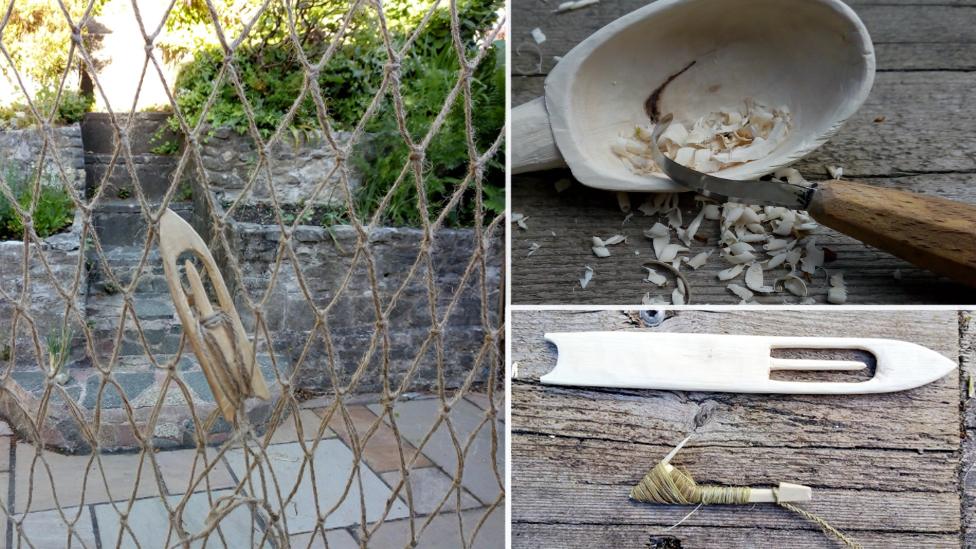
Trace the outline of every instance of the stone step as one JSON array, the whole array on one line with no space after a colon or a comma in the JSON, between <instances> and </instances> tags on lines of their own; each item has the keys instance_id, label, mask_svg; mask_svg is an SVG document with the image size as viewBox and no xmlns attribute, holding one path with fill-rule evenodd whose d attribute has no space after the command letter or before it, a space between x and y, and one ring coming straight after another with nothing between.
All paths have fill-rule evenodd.
<instances>
[{"instance_id":1,"label":"stone step","mask_svg":"<svg viewBox=\"0 0 976 549\"><path fill-rule=\"evenodd\" d=\"M86 187L91 197L99 186L105 187L104 195L114 198L127 199L136 197L135 184L124 157L120 156L115 159L115 165L111 164L112 156L103 154L85 153ZM178 161L178 157L150 154L133 155L132 164L142 190L148 201L157 201L163 198L171 184ZM178 198L185 198L178 190Z\"/></svg>"},{"instance_id":2,"label":"stone step","mask_svg":"<svg viewBox=\"0 0 976 549\"><path fill-rule=\"evenodd\" d=\"M133 167L140 185L148 200L153 201L162 198L169 188L178 162L178 156L153 153L154 149L167 142L180 142L179 135L169 130L166 121L170 115L164 113L137 113L127 130ZM104 194L110 198L127 199L135 196L134 181L121 151L113 166L112 159L118 147L115 128L112 122L112 115L105 113L88 113L80 126L85 153L86 187L91 196L99 186L104 185ZM119 125L125 128L129 121L126 115L116 115Z\"/></svg>"},{"instance_id":3,"label":"stone step","mask_svg":"<svg viewBox=\"0 0 976 549\"><path fill-rule=\"evenodd\" d=\"M170 115L166 113L136 113L127 131L129 136L130 147L133 154L152 154L152 150L166 141L179 140L180 136L167 128L167 121ZM82 136L86 153L110 155L116 150L116 131L112 123L112 115L108 113L87 113L81 124ZM119 115L114 115L120 126L125 127L128 122L128 115ZM159 137L155 136L162 129Z\"/></svg>"},{"instance_id":4,"label":"stone step","mask_svg":"<svg viewBox=\"0 0 976 549\"><path fill-rule=\"evenodd\" d=\"M137 264L145 243L147 228L146 222L139 204L132 200L112 200L99 203L93 214L93 223L103 247L133 247L137 249L133 254L128 254L126 250L119 250L120 260L134 260L132 264ZM185 219L190 220L192 215L192 204L185 202L170 203L169 208Z\"/></svg>"}]
</instances>

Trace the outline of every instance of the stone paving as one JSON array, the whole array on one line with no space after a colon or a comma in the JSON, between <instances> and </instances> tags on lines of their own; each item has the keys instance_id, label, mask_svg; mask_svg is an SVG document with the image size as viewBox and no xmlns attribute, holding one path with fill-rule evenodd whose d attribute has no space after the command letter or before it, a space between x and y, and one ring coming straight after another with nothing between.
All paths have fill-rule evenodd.
<instances>
[{"instance_id":1,"label":"stone paving","mask_svg":"<svg viewBox=\"0 0 976 549\"><path fill-rule=\"evenodd\" d=\"M417 547L433 549L463 547L487 549L504 547L504 432L500 399L496 406L494 459L492 459L492 421L486 395L472 392L451 407L449 423L441 421L429 436L443 409L438 397L420 394L396 404L391 417L378 418L382 405L362 400L346 405L348 422L335 413L328 426L321 427L329 402L317 400L307 402L272 434L260 469L240 447L230 449L218 460L216 448L157 451L151 458L137 454L103 454L97 461L90 455L65 456L48 451L38 455L34 447L14 435L0 422L0 497L12 519L0 522L0 548L125 547L149 548L179 546L168 510L185 500L182 528L191 535L203 530L213 509L227 510L205 545L200 539L192 547L259 547L269 513L281 516L292 548L402 548L410 545L412 531L417 533ZM241 482L244 496L262 499L265 511L254 512L249 504L228 508L217 505L220 498L233 494ZM362 448L362 460L357 464L354 449L371 429L376 429ZM316 530L317 516L325 516L324 530ZM458 452L465 456L462 473L458 471ZM311 453L311 466L302 459L307 448ZM363 521L371 533L365 545ZM265 479L269 495L265 498L261 479ZM274 547L272 540L264 540L263 547ZM406 463L406 481L400 463Z\"/></svg>"}]
</instances>

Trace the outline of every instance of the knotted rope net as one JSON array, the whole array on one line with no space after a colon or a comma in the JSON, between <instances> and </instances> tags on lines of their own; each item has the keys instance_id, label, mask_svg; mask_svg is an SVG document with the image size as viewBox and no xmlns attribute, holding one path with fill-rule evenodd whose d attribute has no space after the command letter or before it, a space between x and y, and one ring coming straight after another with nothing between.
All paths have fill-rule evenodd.
<instances>
[{"instance_id":1,"label":"knotted rope net","mask_svg":"<svg viewBox=\"0 0 976 549\"><path fill-rule=\"evenodd\" d=\"M216 0L193 0L209 14L207 22L223 55L212 90L194 124L180 107L155 44L181 1L169 0L162 22L145 21L135 0L131 8L143 42L130 45L145 52L137 88L154 75L166 83L167 102L184 141L171 182L162 197L152 199L144 190L132 138L137 105L112 105L85 32L100 1L89 1L80 15L62 0L52 0L70 28L69 62L55 91L55 103L64 100L71 69L80 65L90 78L95 95L104 103L116 141L109 170L85 192L72 185L72 168L59 153L55 111L42 109L28 87L4 33L0 51L7 75L25 95L33 129L43 142L31 180L31 200L21 202L8 178L0 174L0 193L23 223L22 262L0 268L5 274L16 273L16 284L0 286L0 306L10 314L9 355L0 378L0 410L17 432L15 501L0 496L0 515L7 523L5 547L44 547L31 518L41 485L50 488L56 506L45 514L47 530L64 530L62 547L148 546L136 536L137 505L150 499L168 523L165 539L152 539L150 547L227 546L245 530L252 546L284 547L297 543L288 519L304 489L314 492L314 527L300 546L332 545L326 534L340 507L353 500L358 518L351 528L359 545L366 546L399 505L405 505L409 535L402 545L416 547L437 517L453 516L464 548L485 537L504 540L503 532L483 531L491 514L504 512L504 465L497 457L500 446L502 350L504 290L489 282L504 267L493 263L489 253L505 228L504 216L489 214L485 206L485 167L503 154L504 127L483 146L477 139L472 97L475 72L506 25L502 15L471 44L455 0L421 1L411 7L422 12L419 24L401 39L390 30L382 0L354 0L337 5L340 13L320 57L312 59L302 48L301 1L262 2L237 27L229 28ZM210 234L204 234L214 255L223 258L223 277L239 281L245 278L228 227L262 180L270 188L267 204L280 235L262 292L239 288L235 296L255 350L269 356L268 383L278 388L263 426L257 426L242 402L224 437L211 436L223 420L217 407L201 413L180 365L192 355L183 339L175 355L156 356L139 315L139 285L153 268L160 216L173 204L186 177L194 179L194 215L203 212ZM303 81L291 107L271 132L260 131L237 56L262 15L273 8L285 15L279 19L302 69ZM373 21L385 53L381 83L347 137L339 139L330 111L331 102L318 84L357 17ZM440 110L420 134L409 130L410 110L403 97L401 63L438 10L447 10L457 68ZM238 97L256 156L245 187L230 204L218 204L203 154L209 113L222 86L229 85ZM325 188L336 182L344 217L356 235L351 265L326 296L314 289L304 268L295 234ZM310 103L323 149L335 158L331 171L299 202L294 217L288 216L276 190L273 148L287 138L298 112ZM357 209L352 149L369 138L367 124L384 108L393 110L399 135L409 152L397 176L369 213ZM114 166L125 168L147 234L131 280L117 273L95 223L95 213L109 199L107 182ZM72 333L92 371L93 409L85 409L49 365L45 328L32 304L32 289L40 276L49 280L62 317L61 335ZM38 235L33 217L42 191L41 170L52 164L58 182L70 195L84 247L69 278L50 261L51 247ZM410 267L393 290L384 287L372 238L399 190L412 187L420 222L420 241ZM463 112L467 169L448 189L440 211L428 201L429 147L456 108ZM164 486L164 452L152 442L164 411L173 398L186 403L195 459L184 486ZM308 306L311 327L293 354L280 352L266 311L276 298L275 287L284 268L289 267ZM374 323L363 353L345 376L333 332L343 324L342 300L359 272L364 271ZM473 201L472 251L454 288L445 288L435 280L438 235L462 201ZM467 289L475 288L482 340L459 383L452 387L445 373L449 353L444 335ZM447 431L457 465L443 494L430 510L417 511L411 474L424 459L423 453L437 432ZM385 428L395 433L399 477L378 507L366 500L364 448ZM438 411L435 420L410 448L405 447L396 406L407 399L417 373L432 370ZM118 328L109 342L88 323L81 299L85 291L84 272L95 267L119 294ZM158 388L156 399L135 406L118 376L124 333L133 331ZM113 473L120 458L104 450L103 399L118 397L135 454L137 469L123 478ZM417 312L428 327L420 345L406 349L395 338L390 314L418 280L426 294L426 310ZM497 492L476 520L462 520L465 466L475 460L490 460ZM60 455L44 445L56 422L73 422L79 434L76 446L90 450L69 487L57 483ZM297 379L311 368L322 368L329 385L316 424L300 423L303 398ZM349 471L324 468L313 458L336 422L346 428L352 455ZM380 379L375 420L357 430L349 410L360 385ZM475 389L484 391L486 405L473 428L462 429L450 412ZM298 455L282 455L272 447L272 432L290 424L298 431ZM15 375L28 362L45 374L36 398L27 398ZM242 464L229 489L211 487L211 476L233 453ZM101 539L93 545L84 532L91 529L86 512L98 502ZM317 480L339 475L335 491L323 506ZM296 480L279 474L274 461L288 460L301 472ZM7 0L0 30L12 22L16 0ZM411 356L397 378L392 373L395 356ZM478 433L489 431L490 449L475 444ZM106 544L105 516L119 529ZM309 348L324 346L324 360L313 361ZM47 413L57 402L67 417L53 418ZM110 495L100 502L86 496L96 490ZM218 324L216 316L194 330Z\"/></svg>"}]
</instances>

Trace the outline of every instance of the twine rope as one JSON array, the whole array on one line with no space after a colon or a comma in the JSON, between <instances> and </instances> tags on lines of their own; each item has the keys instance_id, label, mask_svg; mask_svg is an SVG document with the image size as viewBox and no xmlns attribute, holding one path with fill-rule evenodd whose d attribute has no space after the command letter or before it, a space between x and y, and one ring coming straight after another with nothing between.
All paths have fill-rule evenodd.
<instances>
[{"instance_id":1,"label":"twine rope","mask_svg":"<svg viewBox=\"0 0 976 549\"><path fill-rule=\"evenodd\" d=\"M688 439L686 438L664 459L656 464L630 491L630 498L639 502L669 505L740 505L750 503L751 488L738 486L710 485L699 485L689 473L671 465L670 460ZM779 489L772 488L776 504L816 524L827 535L834 537L852 549L863 547L848 536L831 525L823 518L791 503L779 500Z\"/></svg>"},{"instance_id":2,"label":"twine rope","mask_svg":"<svg viewBox=\"0 0 976 549\"><path fill-rule=\"evenodd\" d=\"M409 507L410 546L415 546L435 517L453 500L464 549L470 547L491 514L504 505L504 471L495 458L498 445L496 387L501 375L504 290L488 286L487 248L504 228L505 215L485 219L482 170L504 144L504 127L484 151L475 146L471 91L473 73L506 25L503 16L487 31L474 53L464 44L455 0L446 1L458 69L455 82L438 113L423 135L410 135L401 89L400 63L444 1L432 0L418 25L400 45L391 35L380 0L352 0L321 58L312 59L302 50L295 2L284 2L286 30L306 77L295 100L269 138L261 137L234 56L272 2L265 0L248 19L241 21L236 39L225 27L213 0L202 0L225 56L196 125L191 126L167 84L163 86L175 120L186 140L168 188L159 203L151 203L143 190L130 137L136 122L136 100L118 111L112 106L80 29L91 21L96 1L89 0L82 15L76 19L61 0L55 0L73 35L67 63L54 95L58 103L76 61L86 69L108 113L117 142L104 173L89 199L72 185L71 166L59 153L52 112L45 118L29 92L6 45L0 41L0 59L25 97L30 115L43 142L32 181L34 193L30 206L20 206L4 173L0 175L0 192L24 221L24 251L19 292L0 287L0 303L12 307L11 356L0 375L0 392L6 392L19 350L14 340L19 332L29 333L31 358L44 365L43 335L30 310L34 260L62 303L65 321L75 324L98 381L94 412L83 411L61 385L48 381L35 413L14 395L7 414L17 417L36 453L30 463L27 494L18 494L19 512L0 501L0 517L9 520L25 545L33 545L22 524L33 509L35 475L51 486L57 513L73 546L90 547L75 529L84 505L72 512L63 505L40 434L46 427L47 404L53 397L64 404L92 452L82 473L82 500L86 502L89 483L98 483L107 493L121 526L113 545L140 545L129 521L145 470L158 493L186 490L175 499L159 498L169 518L170 530L165 546L183 546L196 541L228 544L220 521L236 508L250 509L252 544L288 539L287 507L293 505L300 483L284 483L275 473L268 450L272 434L290 413L300 437L302 469L312 478L336 473L317 469L312 458L332 420L345 422L355 463L334 505L326 508L314 497L316 524L310 544L325 542L326 521L357 487L360 510L359 541L365 546L401 497ZM177 370L186 348L182 338L176 355L162 362L153 352L135 312L136 289L149 267L161 215L179 193L179 183L194 169L213 232L209 248L226 259L225 275L238 282L245 278L228 237L227 224L261 182L268 185L274 222L282 232L264 293L238 292L243 307L254 317L253 345L268 349L274 380L283 390L269 417L266 437L258 436L239 402L235 429L225 443L208 452L209 432L219 419L219 410L202 416L193 404L192 392ZM355 18L366 13L375 16L387 59L381 84L344 144L340 144L330 121L328 100L315 82L346 38ZM339 180L338 194L357 237L350 266L326 304L318 306L295 249L294 231L332 180ZM239 98L258 157L239 196L219 215L201 153L207 117L225 83L229 84ZM273 147L282 142L304 101L312 100L324 148L336 158L329 174L316 185L291 223L285 221L273 178ZM355 210L349 159L352 148L363 139L367 125L387 100L393 105L399 133L411 152L398 176L368 218ZM66 189L81 220L81 240L87 243L70 281L58 279L31 221L47 158L52 161L59 183ZM130 282L121 282L93 225L93 212L107 199L108 179L121 166L133 181L134 199L149 230ZM414 185L424 234L414 262L391 294L382 293L370 238L400 187ZM463 108L469 168L440 212L432 212L424 191L426 151L455 108ZM376 327L352 375L342 382L330 326L337 306L362 268L366 273ZM169 391L173 391L189 405L196 455L187 486L164 486L152 438ZM300 293L311 307L314 323L288 373L274 349L265 311L284 268L292 267ZM449 214L472 189L475 195L475 248L451 294L443 297L434 280L432 247ZM483 341L460 388L449 393L445 379L444 332L467 286L478 290ZM130 486L108 483L101 451L102 397L107 389L121 397L123 413L138 445L139 469ZM446 429L458 461L451 487L422 520L415 509L409 474L437 429ZM363 449L383 425L389 425L396 437L400 477L379 517L367 523L361 473ZM396 385L390 381L391 355L396 348L390 336L389 318L414 281L425 282L430 330ZM121 290L122 306L111 352L107 358L95 351L99 339L78 305L86 259L91 259L108 282ZM133 330L148 362L165 373L148 421L141 424L115 375L124 334ZM414 450L404 449L394 406L408 389L419 368L433 365L437 371L437 396L442 410ZM474 526L462 522L461 480L475 437L483 428L490 430L490 458L499 493ZM304 436L294 387L297 376L310 366L311 349L317 344L325 347L326 373L335 393L309 441ZM383 384L381 412L365 430L355 428L346 401L378 361ZM156 28L146 25L136 1L131 2L146 56L137 77L137 94L152 71L166 84L165 66L152 47L178 2L171 0ZM467 438L460 436L449 414L487 368L487 411ZM245 468L231 494L215 501L209 475L233 448L242 450ZM186 532L182 516L191 496L202 488L212 506L205 528L197 533ZM490 316L491 291L498 291L498 320ZM220 329L220 318L208 318L195 329ZM15 2L8 1L0 29L9 22Z\"/></svg>"}]
</instances>

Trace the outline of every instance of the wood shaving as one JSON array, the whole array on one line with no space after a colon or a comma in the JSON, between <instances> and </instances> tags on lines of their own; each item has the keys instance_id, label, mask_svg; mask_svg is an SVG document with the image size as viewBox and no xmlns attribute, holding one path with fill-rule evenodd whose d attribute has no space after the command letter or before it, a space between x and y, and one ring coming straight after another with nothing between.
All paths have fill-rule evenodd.
<instances>
[{"instance_id":1,"label":"wood shaving","mask_svg":"<svg viewBox=\"0 0 976 549\"><path fill-rule=\"evenodd\" d=\"M807 286L803 279L791 273L782 279L784 288L793 295L800 297L806 297L808 294Z\"/></svg>"},{"instance_id":2,"label":"wood shaving","mask_svg":"<svg viewBox=\"0 0 976 549\"><path fill-rule=\"evenodd\" d=\"M705 214L704 208L703 207L689 225L686 231L681 235L681 239L687 247L691 245L691 241L697 233Z\"/></svg>"},{"instance_id":3,"label":"wood shaving","mask_svg":"<svg viewBox=\"0 0 976 549\"><path fill-rule=\"evenodd\" d=\"M708 251L706 252L702 252L687 261L687 265L694 270L696 270L701 267L705 264L712 253L712 251Z\"/></svg>"},{"instance_id":4,"label":"wood shaving","mask_svg":"<svg viewBox=\"0 0 976 549\"><path fill-rule=\"evenodd\" d=\"M659 287L662 287L666 285L668 281L667 277L660 274L651 267L644 266L643 268L648 272L647 276L643 281L652 283Z\"/></svg>"},{"instance_id":5,"label":"wood shaving","mask_svg":"<svg viewBox=\"0 0 976 549\"><path fill-rule=\"evenodd\" d=\"M527 257L533 255L539 248L540 250L541 245L535 242L531 242L530 247L526 255Z\"/></svg>"},{"instance_id":6,"label":"wood shaving","mask_svg":"<svg viewBox=\"0 0 976 549\"><path fill-rule=\"evenodd\" d=\"M616 193L617 200L620 208L623 213L629 213L631 210L631 204L629 194L621 191Z\"/></svg>"},{"instance_id":7,"label":"wood shaving","mask_svg":"<svg viewBox=\"0 0 976 549\"><path fill-rule=\"evenodd\" d=\"M669 229L664 225L660 223L656 223L651 228L644 231L645 236L651 239L665 237L669 236Z\"/></svg>"},{"instance_id":8,"label":"wood shaving","mask_svg":"<svg viewBox=\"0 0 976 549\"><path fill-rule=\"evenodd\" d=\"M525 222L528 218L528 217L516 212L512 212L511 217L511 222L517 223L517 226L523 230L527 230L528 228Z\"/></svg>"},{"instance_id":9,"label":"wood shaving","mask_svg":"<svg viewBox=\"0 0 976 549\"><path fill-rule=\"evenodd\" d=\"M840 179L843 175L843 167L826 166L827 174L833 179Z\"/></svg>"},{"instance_id":10,"label":"wood shaving","mask_svg":"<svg viewBox=\"0 0 976 549\"><path fill-rule=\"evenodd\" d=\"M732 284L727 285L727 289L740 298L744 302L752 299L754 295L751 291L735 283L730 283Z\"/></svg>"},{"instance_id":11,"label":"wood shaving","mask_svg":"<svg viewBox=\"0 0 976 549\"><path fill-rule=\"evenodd\" d=\"M752 263L746 271L745 278L746 286L753 291L759 293L772 293L774 289L764 284L764 277L762 265L759 263Z\"/></svg>"},{"instance_id":12,"label":"wood shaving","mask_svg":"<svg viewBox=\"0 0 976 549\"><path fill-rule=\"evenodd\" d=\"M600 0L577 0L560 3L552 13L560 13L580 9L600 2Z\"/></svg>"},{"instance_id":13,"label":"wood shaving","mask_svg":"<svg viewBox=\"0 0 976 549\"><path fill-rule=\"evenodd\" d=\"M726 281L731 280L735 278L744 270L745 266L743 264L739 264L732 267L723 270L718 273L719 280Z\"/></svg>"},{"instance_id":14,"label":"wood shaving","mask_svg":"<svg viewBox=\"0 0 976 549\"><path fill-rule=\"evenodd\" d=\"M843 273L837 273L829 277L830 287L828 291L827 301L832 304L844 304L847 300L847 294L846 285L843 277Z\"/></svg>"},{"instance_id":15,"label":"wood shaving","mask_svg":"<svg viewBox=\"0 0 976 549\"><path fill-rule=\"evenodd\" d=\"M537 27L537 28L532 29L531 34L532 37L537 44L543 44L546 40L546 36L541 29Z\"/></svg>"},{"instance_id":16,"label":"wood shaving","mask_svg":"<svg viewBox=\"0 0 976 549\"><path fill-rule=\"evenodd\" d=\"M664 304L668 304L668 301L659 296L651 296L650 292L646 292L642 299L642 304L647 305Z\"/></svg>"},{"instance_id":17,"label":"wood shaving","mask_svg":"<svg viewBox=\"0 0 976 549\"><path fill-rule=\"evenodd\" d=\"M660 254L656 255L658 260L664 262L671 262L676 258L678 253L689 251L688 247L681 246L677 244L669 244L664 247Z\"/></svg>"},{"instance_id":18,"label":"wood shaving","mask_svg":"<svg viewBox=\"0 0 976 549\"><path fill-rule=\"evenodd\" d=\"M589 265L584 266L584 272L582 278L579 279L579 282L582 289L586 289L593 277L594 271Z\"/></svg>"},{"instance_id":19,"label":"wood shaving","mask_svg":"<svg viewBox=\"0 0 976 549\"><path fill-rule=\"evenodd\" d=\"M719 205L715 204L709 204L704 206L705 218L709 220L720 220L720 209Z\"/></svg>"},{"instance_id":20,"label":"wood shaving","mask_svg":"<svg viewBox=\"0 0 976 549\"><path fill-rule=\"evenodd\" d=\"M748 98L739 109L709 113L690 123L690 128L678 121L672 122L662 135L658 145L664 154L679 163L704 173L712 173L766 157L788 137L792 124L792 117L787 107L772 108ZM637 175L660 175L661 171L652 159L650 137L654 127L637 125L630 136L620 137L611 146L612 151Z\"/></svg>"},{"instance_id":21,"label":"wood shaving","mask_svg":"<svg viewBox=\"0 0 976 549\"><path fill-rule=\"evenodd\" d=\"M672 305L685 305L685 295L680 288L676 288L676 289L672 291Z\"/></svg>"},{"instance_id":22,"label":"wood shaving","mask_svg":"<svg viewBox=\"0 0 976 549\"><path fill-rule=\"evenodd\" d=\"M676 269L673 265L660 261L648 260L641 266L646 269L656 266L661 267L672 272L676 279L676 291L679 291L681 295L681 304L691 304L691 292L687 280L681 272ZM680 304L675 302L673 291L672 294L672 304Z\"/></svg>"},{"instance_id":23,"label":"wood shaving","mask_svg":"<svg viewBox=\"0 0 976 549\"><path fill-rule=\"evenodd\" d=\"M805 254L801 260L801 270L809 274L814 274L817 268L822 266L824 262L824 253L822 249L817 248L815 239L811 238L806 243Z\"/></svg>"},{"instance_id":24,"label":"wood shaving","mask_svg":"<svg viewBox=\"0 0 976 549\"><path fill-rule=\"evenodd\" d=\"M598 257L603 258L609 257L611 255L609 249L603 246L593 246L592 249L593 254Z\"/></svg>"}]
</instances>

